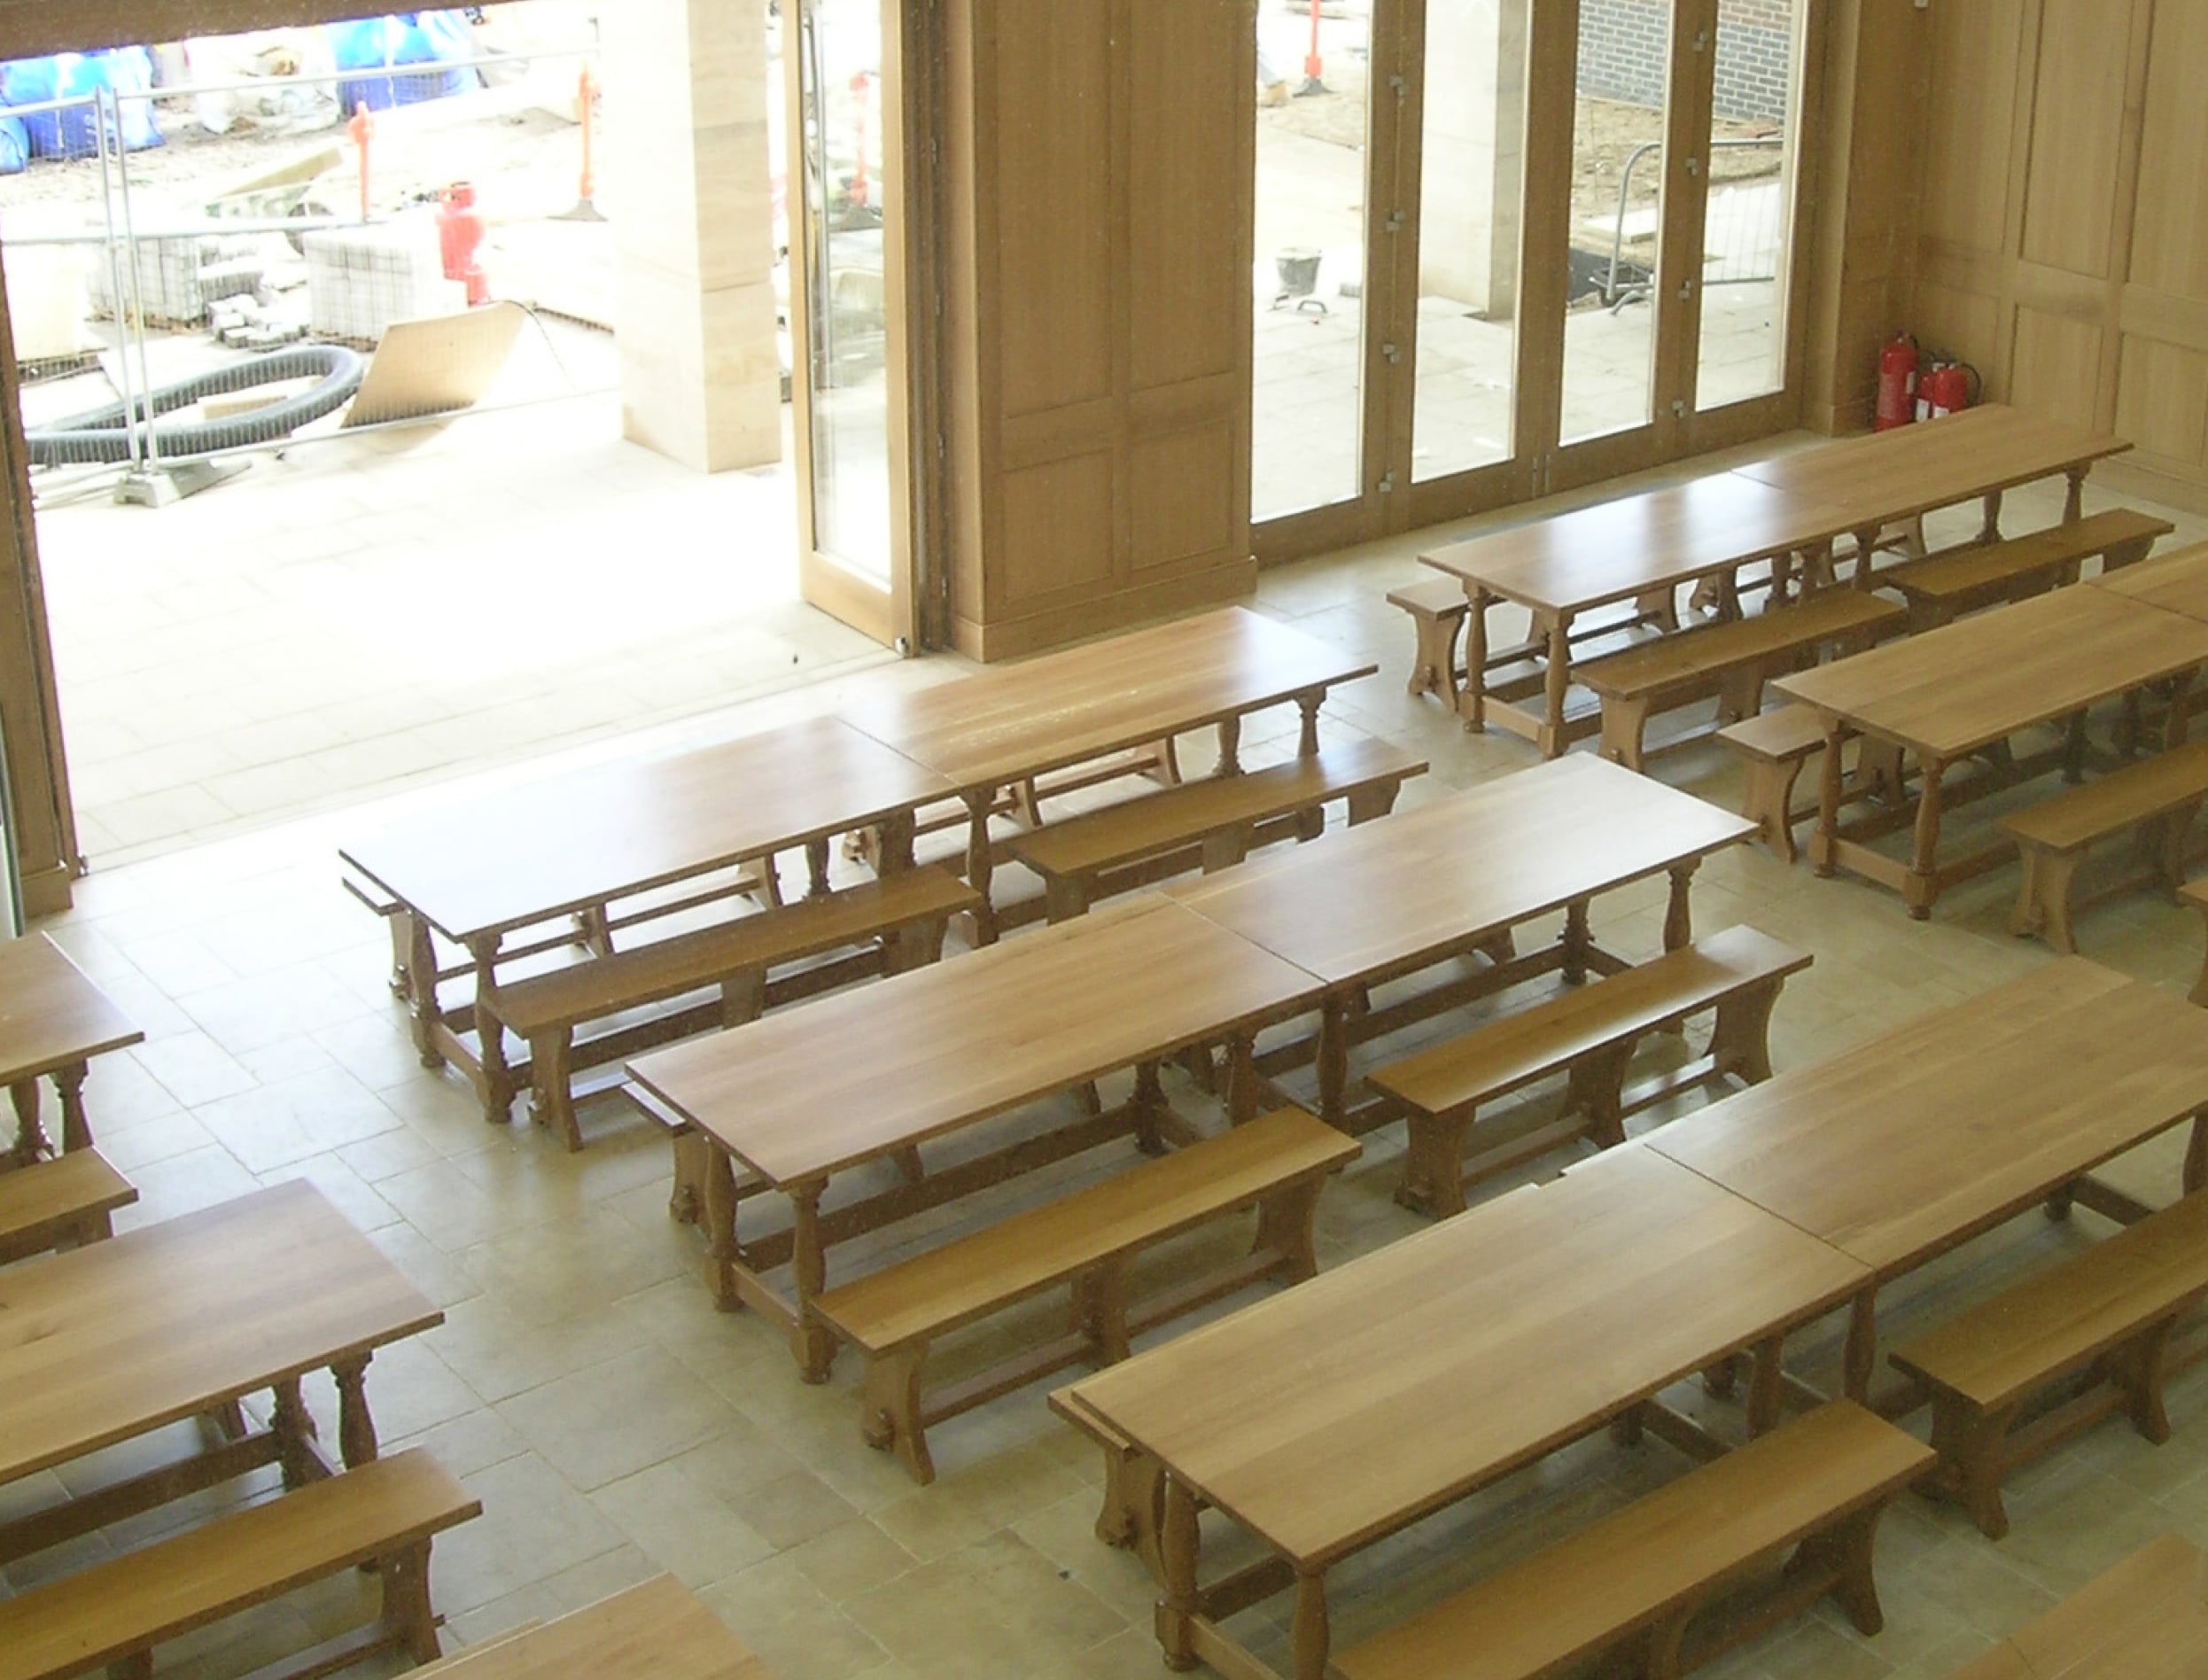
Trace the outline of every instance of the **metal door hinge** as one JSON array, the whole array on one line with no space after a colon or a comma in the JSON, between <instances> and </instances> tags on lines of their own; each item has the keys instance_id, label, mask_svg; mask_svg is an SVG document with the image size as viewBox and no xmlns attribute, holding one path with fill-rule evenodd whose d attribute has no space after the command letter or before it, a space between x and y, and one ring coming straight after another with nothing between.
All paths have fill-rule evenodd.
<instances>
[{"instance_id":1,"label":"metal door hinge","mask_svg":"<svg viewBox=\"0 0 2208 1680\"><path fill-rule=\"evenodd\" d=\"M1381 354L1390 364L1399 364L1402 360L1402 354L1399 346L1392 342L1385 342L1380 346Z\"/></svg>"}]
</instances>

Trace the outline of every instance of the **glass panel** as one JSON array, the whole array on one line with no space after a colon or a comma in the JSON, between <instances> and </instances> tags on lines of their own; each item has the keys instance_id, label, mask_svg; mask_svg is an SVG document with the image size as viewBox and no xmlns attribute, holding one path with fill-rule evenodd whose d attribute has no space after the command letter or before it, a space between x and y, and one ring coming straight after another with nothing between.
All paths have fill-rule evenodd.
<instances>
[{"instance_id":1,"label":"glass panel","mask_svg":"<svg viewBox=\"0 0 2208 1680\"><path fill-rule=\"evenodd\" d=\"M1253 516L1260 521L1359 497L1362 480L1364 261L1371 23L1369 6L1285 7L1272 0L1257 7L1258 96L1255 207L1256 260L1253 358Z\"/></svg>"},{"instance_id":2,"label":"glass panel","mask_svg":"<svg viewBox=\"0 0 2208 1680\"><path fill-rule=\"evenodd\" d=\"M1781 390L1784 381L1785 308L1794 202L1794 124L1802 0L1720 0L1707 210L1705 227L1697 404L1706 409Z\"/></svg>"},{"instance_id":3,"label":"glass panel","mask_svg":"<svg viewBox=\"0 0 2208 1680\"><path fill-rule=\"evenodd\" d=\"M800 170L804 195L813 515L816 548L887 587L891 576L891 485L889 459L881 79L881 0L803 0L800 36L804 156Z\"/></svg>"},{"instance_id":4,"label":"glass panel","mask_svg":"<svg viewBox=\"0 0 2208 1680\"><path fill-rule=\"evenodd\" d=\"M1512 451L1513 392L1522 184L1528 0L1431 0L1427 9L1419 306L1414 427L1414 478L1421 482L1508 459Z\"/></svg>"},{"instance_id":5,"label":"glass panel","mask_svg":"<svg viewBox=\"0 0 2208 1680\"><path fill-rule=\"evenodd\" d=\"M1656 323L1651 292L1659 261L1664 136L1673 14L1672 0L1582 0L1572 173L1572 210L1560 434L1565 443L1643 425L1652 418Z\"/></svg>"}]
</instances>

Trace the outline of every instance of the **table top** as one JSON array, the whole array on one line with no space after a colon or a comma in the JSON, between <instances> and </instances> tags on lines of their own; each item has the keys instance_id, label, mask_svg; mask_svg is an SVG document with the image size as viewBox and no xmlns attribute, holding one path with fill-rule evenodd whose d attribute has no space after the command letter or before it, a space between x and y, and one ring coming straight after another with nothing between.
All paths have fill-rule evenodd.
<instances>
[{"instance_id":1,"label":"table top","mask_svg":"<svg viewBox=\"0 0 2208 1680\"><path fill-rule=\"evenodd\" d=\"M1863 1286L1864 1272L1831 1248L1659 1155L1631 1147L1607 1152L1553 1181L1512 1192L1075 1384L1084 1404L1304 1569L1324 1566L1554 1450L1685 1375L1830 1307Z\"/></svg>"},{"instance_id":2,"label":"table top","mask_svg":"<svg viewBox=\"0 0 2208 1680\"><path fill-rule=\"evenodd\" d=\"M1742 840L1757 831L1752 821L1590 755L1572 754L1377 821L1334 830L1314 841L1171 890L1167 896L1335 985L1411 967L1475 938Z\"/></svg>"},{"instance_id":3,"label":"table top","mask_svg":"<svg viewBox=\"0 0 2208 1680\"><path fill-rule=\"evenodd\" d=\"M1954 759L2033 725L2069 714L2132 688L2208 662L2208 625L2100 589L2069 587L1772 681L1771 688L1866 731L1944 761Z\"/></svg>"},{"instance_id":4,"label":"table top","mask_svg":"<svg viewBox=\"0 0 2208 1680\"><path fill-rule=\"evenodd\" d=\"M444 1316L310 1184L295 1180L71 1251L0 1269L0 1484L206 1411L223 1402L436 1326Z\"/></svg>"},{"instance_id":5,"label":"table top","mask_svg":"<svg viewBox=\"0 0 2208 1680\"><path fill-rule=\"evenodd\" d=\"M460 1680L774 1680L767 1667L733 1636L720 1620L671 1575L662 1575L541 1626L455 1653L417 1672Z\"/></svg>"},{"instance_id":6,"label":"table top","mask_svg":"<svg viewBox=\"0 0 2208 1680\"><path fill-rule=\"evenodd\" d=\"M142 1042L144 1035L75 964L42 933L0 942L0 1086L36 1078L100 1054Z\"/></svg>"},{"instance_id":7,"label":"table top","mask_svg":"<svg viewBox=\"0 0 2208 1680\"><path fill-rule=\"evenodd\" d=\"M858 727L968 789L1002 787L1049 770L1117 752L1373 673L1376 665L1243 608L1228 608L999 667L940 685L856 699L843 711Z\"/></svg>"},{"instance_id":8,"label":"table top","mask_svg":"<svg viewBox=\"0 0 2208 1680\"><path fill-rule=\"evenodd\" d=\"M836 719L820 717L661 759L626 758L455 801L407 819L340 852L345 860L456 942L551 919L625 896L855 828L955 793L941 778Z\"/></svg>"},{"instance_id":9,"label":"table top","mask_svg":"<svg viewBox=\"0 0 2208 1680\"><path fill-rule=\"evenodd\" d=\"M2038 1201L2073 1178L2208 1107L2208 1011L2080 958L2065 958L1819 1064L1792 1069L1650 1133L1646 1145L1839 1248L1883 1276L1899 1275Z\"/></svg>"},{"instance_id":10,"label":"table top","mask_svg":"<svg viewBox=\"0 0 2208 1680\"><path fill-rule=\"evenodd\" d=\"M637 1059L627 1069L641 1085L777 1186L812 1180L1197 1042L1293 1015L1317 1003L1318 980L1174 902L1147 892L1121 899L1083 917Z\"/></svg>"},{"instance_id":11,"label":"table top","mask_svg":"<svg viewBox=\"0 0 2208 1680\"><path fill-rule=\"evenodd\" d=\"M1421 564L1477 583L1489 592L1544 611L1575 612L1716 572L1765 556L1810 545L1841 533L1847 521L1808 497L1786 493L1730 473L1712 473L1683 484L1627 496L1481 535L1420 555Z\"/></svg>"},{"instance_id":12,"label":"table top","mask_svg":"<svg viewBox=\"0 0 2208 1680\"><path fill-rule=\"evenodd\" d=\"M2208 1555L2178 1534L2165 1534L2125 1559L1954 1676L1951 1680L2098 1680L2102 1676L2120 1676L2122 1680L2187 1680L2199 1673L2201 1653L2208 1647Z\"/></svg>"},{"instance_id":13,"label":"table top","mask_svg":"<svg viewBox=\"0 0 2208 1680\"><path fill-rule=\"evenodd\" d=\"M2196 619L2208 620L2208 543L2173 551L2090 579L2092 587Z\"/></svg>"},{"instance_id":14,"label":"table top","mask_svg":"<svg viewBox=\"0 0 2208 1680\"><path fill-rule=\"evenodd\" d=\"M2062 472L2129 448L2123 439L2020 412L2004 405L1988 404L1928 423L1831 441L1741 466L1736 474L1836 509L1851 527L1901 519Z\"/></svg>"}]
</instances>

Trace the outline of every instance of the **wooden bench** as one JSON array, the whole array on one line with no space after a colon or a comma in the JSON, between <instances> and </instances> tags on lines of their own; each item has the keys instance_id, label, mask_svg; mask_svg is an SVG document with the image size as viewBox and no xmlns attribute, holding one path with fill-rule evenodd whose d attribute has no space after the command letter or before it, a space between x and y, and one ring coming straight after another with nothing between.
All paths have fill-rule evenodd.
<instances>
[{"instance_id":1,"label":"wooden bench","mask_svg":"<svg viewBox=\"0 0 2208 1680\"><path fill-rule=\"evenodd\" d=\"M1437 694L1454 712L1458 699L1458 644L1468 618L1469 602L1463 583L1453 577L1442 576L1389 591L1386 600L1411 616L1416 634L1416 649L1407 692L1414 696L1430 692Z\"/></svg>"},{"instance_id":2,"label":"wooden bench","mask_svg":"<svg viewBox=\"0 0 2208 1680\"><path fill-rule=\"evenodd\" d=\"M1986 544L1971 544L1892 567L1878 574L1877 585L1896 588L1909 602L1913 630L1931 629L1972 611L2021 600L2077 579L2083 561L2099 556L2105 573L2144 559L2157 540L2174 531L2172 522L2126 509L2115 509L2019 537Z\"/></svg>"},{"instance_id":3,"label":"wooden bench","mask_svg":"<svg viewBox=\"0 0 2208 1680\"><path fill-rule=\"evenodd\" d=\"M1208 873L1240 862L1250 850L1284 838L1313 839L1323 830L1323 805L1342 798L1352 825L1390 812L1403 781L1427 771L1427 764L1381 739L1362 735L1256 772L1192 782L1048 826L1007 841L1007 851L1046 883L1049 918L1054 923L1082 914L1095 899L1152 883L1199 865Z\"/></svg>"},{"instance_id":4,"label":"wooden bench","mask_svg":"<svg viewBox=\"0 0 2208 1680\"><path fill-rule=\"evenodd\" d=\"M335 1475L0 1602L0 1680L59 1680L106 1668L120 1680L149 1680L154 1647L353 1567L379 1564L384 1606L377 1620L264 1674L317 1675L388 1648L425 1663L440 1655L428 1575L431 1537L481 1513L481 1505L424 1451L416 1449Z\"/></svg>"},{"instance_id":5,"label":"wooden bench","mask_svg":"<svg viewBox=\"0 0 2208 1680\"><path fill-rule=\"evenodd\" d=\"M1932 1390L1933 1409L1932 1441L1941 1456L1941 1474L1932 1489L1962 1502L1986 1536L1999 1539L2008 1529L2000 1484L2006 1471L2120 1407L2145 1438L2160 1444L2171 1433L2162 1398L2165 1353L2177 1318L2208 1292L2208 1194L2190 1195L2018 1284L1997 1297L1889 1353L1893 1365ZM2091 1368L2095 1381L2084 1392L2025 1419L2025 1404L2065 1379Z\"/></svg>"},{"instance_id":6,"label":"wooden bench","mask_svg":"<svg viewBox=\"0 0 2208 1680\"><path fill-rule=\"evenodd\" d=\"M1741 813L1761 826L1761 841L1784 862L1794 862L1799 853L1793 836L1793 823L1815 813L1816 801L1797 807L1793 793L1806 762L1826 745L1827 735L1820 715L1814 708L1792 703L1728 725L1718 731L1718 738L1743 758L1745 770ZM1856 774L1874 778L1897 802L1901 795L1899 758L1879 743L1858 738Z\"/></svg>"},{"instance_id":7,"label":"wooden bench","mask_svg":"<svg viewBox=\"0 0 2208 1680\"><path fill-rule=\"evenodd\" d=\"M812 1304L820 1319L866 1356L863 1431L869 1445L896 1451L917 1482L934 1479L924 1429L1074 1363L1114 1363L1128 1356L1130 1337L1261 1279L1303 1280L1316 1273L1312 1224L1322 1181L1360 1154L1360 1146L1300 1109L1283 1109L1138 1166L1129 1171L817 1296ZM930 1345L944 1335L1060 1285L1072 1286L1073 1321L1070 1332L1030 1352L1012 1357L929 1398L922 1394L923 1365ZM1128 1296L1128 1265L1138 1250L1254 1204L1260 1209L1256 1243L1248 1256L1134 1303Z\"/></svg>"},{"instance_id":8,"label":"wooden bench","mask_svg":"<svg viewBox=\"0 0 2208 1680\"><path fill-rule=\"evenodd\" d=\"M1460 1591L1414 1618L1334 1657L1341 1680L1548 1680L1597 1655L1642 1641L1632 1673L1669 1680L1831 1594L1858 1629L1874 1635L1884 1625L1872 1569L1876 1525L1888 1502L1932 1463L1930 1449L1851 1402L1830 1404L1698 1469L1545 1550ZM1696 1627L1696 1616L1784 1549L1793 1548L1777 1591L1750 1615L1729 1615L1722 1627Z\"/></svg>"},{"instance_id":9,"label":"wooden bench","mask_svg":"<svg viewBox=\"0 0 2208 1680\"><path fill-rule=\"evenodd\" d=\"M2036 933L2058 953L2071 954L2076 948L2071 923L2073 879L2094 844L2127 830L2142 829L2141 852L2149 854L2147 867L2126 875L2082 902L2093 902L2156 879L2175 891L2182 888L2188 830L2208 790L2208 741L2192 743L2124 767L2001 820L1998 828L2017 842L2024 868L2010 930L2020 937Z\"/></svg>"},{"instance_id":10,"label":"wooden bench","mask_svg":"<svg viewBox=\"0 0 2208 1680\"><path fill-rule=\"evenodd\" d=\"M1570 991L1370 1074L1368 1081L1406 1110L1408 1145L1398 1201L1442 1217L1462 1211L1466 1185L1582 1136L1606 1148L1623 1141L1625 1116L1688 1087L1735 1077L1754 1084L1770 1076L1767 1027L1784 978L1809 966L1812 957L1745 925L1727 929L1663 957ZM1481 1107L1557 1073L1569 1073L1565 1117L1489 1149L1467 1171L1464 1144ZM1641 1037L1711 1007L1718 1012L1707 1057L1629 1096L1623 1084L1630 1058Z\"/></svg>"},{"instance_id":11,"label":"wooden bench","mask_svg":"<svg viewBox=\"0 0 2208 1680\"><path fill-rule=\"evenodd\" d=\"M2180 900L2201 914L2204 922L2208 922L2208 878L2186 883L2180 892ZM2189 1000L2196 1005L2208 1007L2208 950L2204 950L2203 971L2189 996Z\"/></svg>"},{"instance_id":12,"label":"wooden bench","mask_svg":"<svg viewBox=\"0 0 2208 1680\"><path fill-rule=\"evenodd\" d=\"M498 986L492 1004L498 1019L529 1042L535 1120L556 1128L571 1151L582 1147L570 1087L577 1026L717 984L721 989L723 1024L737 1025L761 1014L770 968L879 940L885 971L898 971L937 960L950 917L980 906L980 896L945 868L928 867L899 872L850 889L672 937Z\"/></svg>"},{"instance_id":13,"label":"wooden bench","mask_svg":"<svg viewBox=\"0 0 2208 1680\"><path fill-rule=\"evenodd\" d=\"M113 1211L138 1200L137 1190L91 1147L32 1163L0 1175L0 1263L68 1246L83 1246L113 1235Z\"/></svg>"},{"instance_id":14,"label":"wooden bench","mask_svg":"<svg viewBox=\"0 0 2208 1680\"><path fill-rule=\"evenodd\" d=\"M1602 753L1637 771L1644 765L1644 728L1651 714L1717 695L1721 725L1753 717L1761 710L1762 685L1767 679L1796 668L1823 646L1850 652L1869 646L1907 616L1901 605L1854 590L1827 590L1800 603L1770 609L1759 615L1668 635L1574 667L1572 677L1602 699Z\"/></svg>"}]
</instances>

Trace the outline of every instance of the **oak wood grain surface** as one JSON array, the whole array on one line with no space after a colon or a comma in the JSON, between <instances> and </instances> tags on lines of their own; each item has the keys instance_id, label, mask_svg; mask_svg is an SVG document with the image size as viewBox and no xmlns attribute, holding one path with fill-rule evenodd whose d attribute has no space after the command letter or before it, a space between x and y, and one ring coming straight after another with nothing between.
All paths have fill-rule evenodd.
<instances>
[{"instance_id":1,"label":"oak wood grain surface","mask_svg":"<svg viewBox=\"0 0 2208 1680\"><path fill-rule=\"evenodd\" d=\"M43 934L33 934L0 943L0 1086L34 1079L86 1061L92 1056L142 1042L144 1035L77 966Z\"/></svg>"},{"instance_id":2,"label":"oak wood grain surface","mask_svg":"<svg viewBox=\"0 0 2208 1680\"><path fill-rule=\"evenodd\" d=\"M662 759L623 759L438 805L340 850L343 859L451 938L460 942L579 911L624 896L857 828L956 792L943 779L836 718L817 718Z\"/></svg>"},{"instance_id":3,"label":"oak wood grain surface","mask_svg":"<svg viewBox=\"0 0 2208 1680\"><path fill-rule=\"evenodd\" d=\"M2208 1555L2181 1536L2171 1534L2157 1537L2040 1616L1984 1656L1954 1674L1953 1680L2183 1680L2200 1674L2204 1652L2208 1652Z\"/></svg>"},{"instance_id":4,"label":"oak wood grain surface","mask_svg":"<svg viewBox=\"0 0 2208 1680\"><path fill-rule=\"evenodd\" d=\"M1664 1158L1632 1147L1596 1157L1558 1180L1514 1191L1074 1385L1080 1403L1305 1570L1323 1566L1539 1458L1694 1371L1823 1311L1861 1287L1868 1274L1836 1250Z\"/></svg>"},{"instance_id":5,"label":"oak wood grain surface","mask_svg":"<svg viewBox=\"0 0 2208 1680\"><path fill-rule=\"evenodd\" d=\"M661 1575L543 1625L476 1650L464 1650L416 1672L444 1680L774 1680L771 1671L735 1637L714 1614L670 1575Z\"/></svg>"},{"instance_id":6,"label":"oak wood grain surface","mask_svg":"<svg viewBox=\"0 0 2208 1680\"><path fill-rule=\"evenodd\" d=\"M0 1484L435 1326L444 1316L309 1183L292 1181L67 1252L0 1270Z\"/></svg>"},{"instance_id":7,"label":"oak wood grain surface","mask_svg":"<svg viewBox=\"0 0 2208 1680\"><path fill-rule=\"evenodd\" d=\"M2173 551L2090 580L2092 586L2126 598L2208 622L2208 544L2200 544Z\"/></svg>"}]
</instances>

